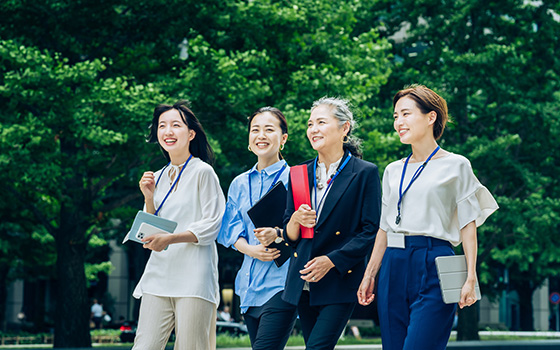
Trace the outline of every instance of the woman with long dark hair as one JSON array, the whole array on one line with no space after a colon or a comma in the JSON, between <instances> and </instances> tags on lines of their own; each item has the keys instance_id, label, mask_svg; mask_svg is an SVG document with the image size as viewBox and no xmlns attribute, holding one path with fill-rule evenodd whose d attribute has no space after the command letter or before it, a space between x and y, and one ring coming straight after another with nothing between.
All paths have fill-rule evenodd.
<instances>
[{"instance_id":1,"label":"woman with long dark hair","mask_svg":"<svg viewBox=\"0 0 560 350\"><path fill-rule=\"evenodd\" d=\"M159 233L143 239L144 247L152 251L144 272L133 294L135 298L142 298L137 332L133 349L164 349L171 333L175 329L175 349L215 349L216 313L219 297L217 264L218 258L215 241L225 206L225 200L216 175L211 165L213 153L201 124L183 100L171 105L160 105L155 108L148 141L153 143L157 142L169 163L162 169L156 172L146 171L139 183L145 202L144 211L177 222L178 226L173 234Z\"/></svg>"},{"instance_id":2,"label":"woman with long dark hair","mask_svg":"<svg viewBox=\"0 0 560 350\"><path fill-rule=\"evenodd\" d=\"M241 301L241 310L250 335L252 350L279 350L284 349L295 321L296 315L295 307L281 299L281 294L284 288L288 266L288 262L278 267L273 260L279 258L280 253L278 249L268 247L272 242L282 243L282 229L277 227L266 227L256 228L248 214L248 210L278 182L282 182L286 187L288 181L289 167L281 154L288 137L288 128L286 118L279 109L272 107L261 107L249 117L249 142L248 149L257 156L258 161L251 169L237 176L230 185L226 209L218 238L218 242L227 247L232 247L244 254L244 260L235 280L235 290Z\"/></svg>"},{"instance_id":3,"label":"woman with long dark hair","mask_svg":"<svg viewBox=\"0 0 560 350\"><path fill-rule=\"evenodd\" d=\"M322 98L314 103L308 121L307 136L318 157L306 162L309 182L305 184L296 184L290 181L288 192L288 204L284 219L285 225L284 237L294 250L289 269L283 300L297 306L303 334L307 349L333 349L346 325L357 302L356 293L366 266L366 258L372 247L379 224L381 191L378 170L374 164L362 160L358 139L351 135L356 123L346 101L336 98ZM299 190L299 186L307 186L311 195L311 206L304 204L295 209L293 198L294 192ZM314 228L313 238L302 238L301 227Z\"/></svg>"}]
</instances>

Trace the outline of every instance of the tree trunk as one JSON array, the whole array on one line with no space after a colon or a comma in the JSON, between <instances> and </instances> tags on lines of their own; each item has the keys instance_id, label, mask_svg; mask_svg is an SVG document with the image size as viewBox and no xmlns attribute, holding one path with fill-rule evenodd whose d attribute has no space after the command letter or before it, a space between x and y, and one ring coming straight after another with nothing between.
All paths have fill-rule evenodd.
<instances>
[{"instance_id":1,"label":"tree trunk","mask_svg":"<svg viewBox=\"0 0 560 350\"><path fill-rule=\"evenodd\" d=\"M480 340L478 332L478 308L476 304L475 305L461 309L458 308L458 319L457 336L457 340Z\"/></svg>"},{"instance_id":2,"label":"tree trunk","mask_svg":"<svg viewBox=\"0 0 560 350\"><path fill-rule=\"evenodd\" d=\"M5 267L3 266L0 270L0 331L6 331L7 327L6 312L7 294L8 282L7 278L9 270L9 267Z\"/></svg>"},{"instance_id":3,"label":"tree trunk","mask_svg":"<svg viewBox=\"0 0 560 350\"><path fill-rule=\"evenodd\" d=\"M55 330L54 348L66 348L71 347L86 348L91 347L91 338L89 330L90 314L84 265L87 245L84 228L80 226L79 210L70 203L61 205L61 219L60 228L56 234L57 256L56 268L57 274L56 299Z\"/></svg>"},{"instance_id":4,"label":"tree trunk","mask_svg":"<svg viewBox=\"0 0 560 350\"><path fill-rule=\"evenodd\" d=\"M516 289L519 296L520 308L519 321L520 319L520 331L534 331L533 309L532 302L532 297L535 290L529 286L529 282L525 284L519 284Z\"/></svg>"}]
</instances>

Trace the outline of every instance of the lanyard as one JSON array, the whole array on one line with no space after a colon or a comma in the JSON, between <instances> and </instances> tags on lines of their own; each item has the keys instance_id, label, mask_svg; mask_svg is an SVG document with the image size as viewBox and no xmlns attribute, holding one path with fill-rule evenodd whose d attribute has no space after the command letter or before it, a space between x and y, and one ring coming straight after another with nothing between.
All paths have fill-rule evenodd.
<instances>
[{"instance_id":1,"label":"lanyard","mask_svg":"<svg viewBox=\"0 0 560 350\"><path fill-rule=\"evenodd\" d=\"M408 156L403 167L400 183L399 190L399 198L397 206L398 213L395 222L398 226L401 220L401 203L404 196L413 183L420 175L427 164L440 148L439 144L435 150L431 153L424 163L416 170L404 192L402 190L405 175L408 163L412 155L412 153Z\"/></svg>"},{"instance_id":2,"label":"lanyard","mask_svg":"<svg viewBox=\"0 0 560 350\"><path fill-rule=\"evenodd\" d=\"M315 210L318 211L325 197L328 192L330 187L338 175L344 168L349 161L353 154L349 153L348 154L348 155L342 164L337 170L328 183L327 187L321 198L319 202L317 202L317 183L316 172L318 157L315 158L313 170L314 188L314 194L316 207Z\"/></svg>"},{"instance_id":3,"label":"lanyard","mask_svg":"<svg viewBox=\"0 0 560 350\"><path fill-rule=\"evenodd\" d=\"M284 164L281 170L277 172L277 173L270 186L266 192L265 193L265 194L272 189L278 180L281 175L284 171L287 165L285 164ZM251 208L253 206L252 195L251 176L250 172L248 175L249 193L250 204Z\"/></svg>"},{"instance_id":4,"label":"lanyard","mask_svg":"<svg viewBox=\"0 0 560 350\"><path fill-rule=\"evenodd\" d=\"M160 205L155 212L156 217L157 216L160 210L170 194L175 186L177 184L182 173L184 171L192 157L192 153L188 159L183 166L183 167L177 176L174 182L167 193ZM163 168L156 182L156 188L159 181L164 171L171 163L170 161L164 168Z\"/></svg>"}]
</instances>

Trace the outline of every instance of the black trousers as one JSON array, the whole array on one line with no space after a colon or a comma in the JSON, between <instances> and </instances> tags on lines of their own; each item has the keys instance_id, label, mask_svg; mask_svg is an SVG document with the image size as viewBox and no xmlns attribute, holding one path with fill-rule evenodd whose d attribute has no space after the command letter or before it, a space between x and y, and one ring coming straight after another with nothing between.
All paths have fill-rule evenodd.
<instances>
[{"instance_id":1,"label":"black trousers","mask_svg":"<svg viewBox=\"0 0 560 350\"><path fill-rule=\"evenodd\" d=\"M306 346L306 350L333 350L347 323L354 309L356 303L344 303L314 306L310 306L309 291L303 291L298 307L298 311L300 319L303 334Z\"/></svg>"},{"instance_id":2,"label":"black trousers","mask_svg":"<svg viewBox=\"0 0 560 350\"><path fill-rule=\"evenodd\" d=\"M288 340L296 319L296 307L286 302L281 299L282 290L276 294L262 306L258 307L251 307L244 315L245 322L247 326L253 350L283 350Z\"/></svg>"}]
</instances>

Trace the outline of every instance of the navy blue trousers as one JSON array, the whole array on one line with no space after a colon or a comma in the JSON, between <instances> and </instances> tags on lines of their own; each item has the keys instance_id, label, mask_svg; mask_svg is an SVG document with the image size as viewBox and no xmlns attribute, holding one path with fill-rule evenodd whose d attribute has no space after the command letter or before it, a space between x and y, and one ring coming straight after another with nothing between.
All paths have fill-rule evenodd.
<instances>
[{"instance_id":1,"label":"navy blue trousers","mask_svg":"<svg viewBox=\"0 0 560 350\"><path fill-rule=\"evenodd\" d=\"M377 295L383 350L445 350L451 331L456 308L456 304L444 304L442 297L435 262L435 257L454 255L450 242L433 238L421 236L405 236L405 249L388 247L385 252L379 276Z\"/></svg>"},{"instance_id":2,"label":"navy blue trousers","mask_svg":"<svg viewBox=\"0 0 560 350\"><path fill-rule=\"evenodd\" d=\"M251 307L244 315L245 322L247 326L253 350L283 350L288 340L295 323L296 317L296 307L282 300L281 298L282 290L276 294L262 306L258 307Z\"/></svg>"},{"instance_id":3,"label":"navy blue trousers","mask_svg":"<svg viewBox=\"0 0 560 350\"><path fill-rule=\"evenodd\" d=\"M332 350L337 343L352 313L356 303L345 303L311 306L308 291L303 291L298 306L298 311L304 339L306 346L306 350Z\"/></svg>"}]
</instances>

